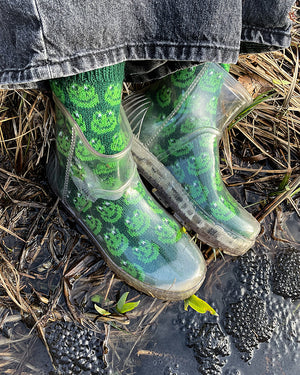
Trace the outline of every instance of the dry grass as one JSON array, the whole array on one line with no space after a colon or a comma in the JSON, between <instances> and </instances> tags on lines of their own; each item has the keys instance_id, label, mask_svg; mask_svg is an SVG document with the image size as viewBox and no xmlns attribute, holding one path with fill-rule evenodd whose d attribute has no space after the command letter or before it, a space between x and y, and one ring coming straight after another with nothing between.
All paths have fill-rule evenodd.
<instances>
[{"instance_id":1,"label":"dry grass","mask_svg":"<svg viewBox=\"0 0 300 375\"><path fill-rule=\"evenodd\" d=\"M100 290L106 290L105 294L116 296L121 285L110 283L110 274L84 235L78 232L49 190L45 180L45 167L53 137L53 115L52 102L47 93L29 90L1 91L0 92L0 290L0 306L5 307L1 310L0 329L8 320L9 312L18 310L22 317L29 317L46 344L43 327L50 321L60 319L77 321L96 330L95 315L85 314L78 301L85 301ZM253 111L232 126L223 136L221 168L224 180L231 187L242 186L244 190L259 193L259 201L252 203L252 211L261 222L283 205L296 212L299 219L300 153L300 102L299 59L300 23L293 28L293 44L288 50L272 53L241 56L237 65L232 66L231 72L251 93L254 99L265 93L265 100L256 105ZM162 305L158 304L153 308L148 299L145 304L154 314L146 319L150 323L162 310ZM214 258L210 249L204 249L208 263ZM112 316L113 322L120 323L120 317ZM81 276L81 280L76 289L72 287ZM0 353L9 362L9 354ZM63 296L67 304L61 303ZM49 289L45 292L45 282Z\"/></svg>"}]
</instances>

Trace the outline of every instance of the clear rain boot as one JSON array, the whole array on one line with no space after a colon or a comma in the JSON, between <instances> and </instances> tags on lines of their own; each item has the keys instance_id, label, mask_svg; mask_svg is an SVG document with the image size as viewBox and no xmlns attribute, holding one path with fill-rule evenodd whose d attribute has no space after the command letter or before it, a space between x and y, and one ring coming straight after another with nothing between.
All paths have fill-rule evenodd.
<instances>
[{"instance_id":1,"label":"clear rain boot","mask_svg":"<svg viewBox=\"0 0 300 375\"><path fill-rule=\"evenodd\" d=\"M218 65L213 63L206 63L197 67L175 73L162 79L139 92L128 96L123 102L125 112L135 135L133 143L133 154L142 175L156 188L158 197L175 211L175 216L184 226L195 231L202 241L231 255L242 255L253 245L260 230L260 225L229 193L222 180L219 168L219 141L225 127L240 111L251 103L252 98L248 93L234 78Z\"/></svg>"},{"instance_id":2,"label":"clear rain boot","mask_svg":"<svg viewBox=\"0 0 300 375\"><path fill-rule=\"evenodd\" d=\"M132 133L122 107L120 112L121 120L120 142L128 145L121 152L111 155L97 153L87 141L78 125L58 99L54 97L56 105L56 151L48 165L47 171L49 183L54 191L61 199L64 205L85 230L112 270L123 280L138 290L157 298L169 300L182 300L195 293L204 281L206 270L205 261L197 246L175 221L157 204L146 190L139 177L131 153Z\"/></svg>"}]
</instances>

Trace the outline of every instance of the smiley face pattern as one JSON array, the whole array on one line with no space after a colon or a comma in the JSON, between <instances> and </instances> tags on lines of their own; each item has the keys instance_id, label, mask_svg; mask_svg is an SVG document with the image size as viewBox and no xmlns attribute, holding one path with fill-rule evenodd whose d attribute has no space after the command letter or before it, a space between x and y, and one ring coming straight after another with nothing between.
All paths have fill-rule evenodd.
<instances>
[{"instance_id":1,"label":"smiley face pattern","mask_svg":"<svg viewBox=\"0 0 300 375\"><path fill-rule=\"evenodd\" d=\"M176 108L176 114L168 121L164 125L155 140L149 148L171 172L178 182L180 182L195 205L203 215L208 215L214 221L225 223L230 226L231 221L237 222L239 213L238 205L225 188L219 169L219 138L215 131L210 132L205 129L216 129L216 116L218 109L219 95L223 82L224 73L220 70L215 71L207 69L202 71L201 79L198 84L202 87L198 92L204 93L207 103L203 106L204 101L198 101L192 93L183 101L185 93L201 70L201 66L179 71L163 79L156 93L148 92L158 113L157 122L162 123L162 119L166 119L171 112ZM199 129L202 130L195 136L190 136ZM202 116L195 115L198 111Z\"/></svg>"},{"instance_id":2,"label":"smiley face pattern","mask_svg":"<svg viewBox=\"0 0 300 375\"><path fill-rule=\"evenodd\" d=\"M74 76L51 80L50 85L54 93L69 111L89 142L96 151L100 153L109 155L117 153L123 150L126 146L128 141L121 132L120 127L120 116L119 116L124 75L124 64L122 63L89 72L80 74ZM76 150L80 154L80 150Z\"/></svg>"},{"instance_id":3,"label":"smiley face pattern","mask_svg":"<svg viewBox=\"0 0 300 375\"><path fill-rule=\"evenodd\" d=\"M96 202L92 202L86 197L70 182L70 191L69 202L73 210L81 214L81 219L86 226L97 238L104 248L112 261L133 277L143 282L146 274L150 274L151 270L164 265L172 261L169 255L165 258L164 254L172 254L176 257L176 243L182 238L182 232L179 225L170 217L165 212L153 199L146 190L137 176L132 186L118 199L113 201L98 198Z\"/></svg>"},{"instance_id":4,"label":"smiley face pattern","mask_svg":"<svg viewBox=\"0 0 300 375\"><path fill-rule=\"evenodd\" d=\"M91 168L94 164L90 158L94 156L86 151L85 144L79 139L74 148L78 148L75 158L76 164L71 163L71 177L69 181L68 204L75 213L79 216L81 221L99 242L111 260L127 273L138 280L143 281L156 270L169 264L177 255L176 245L183 235L180 226L170 217L164 211L150 195L136 173L131 185L125 190L122 196L114 200L99 198L92 200L74 183L79 180L85 181L85 176L92 170L96 178L108 179L117 166L115 162L109 162L105 164L98 164L96 168ZM57 148L58 157L61 161L64 167L70 147L71 136L66 127L61 126L57 134L58 141Z\"/></svg>"}]
</instances>

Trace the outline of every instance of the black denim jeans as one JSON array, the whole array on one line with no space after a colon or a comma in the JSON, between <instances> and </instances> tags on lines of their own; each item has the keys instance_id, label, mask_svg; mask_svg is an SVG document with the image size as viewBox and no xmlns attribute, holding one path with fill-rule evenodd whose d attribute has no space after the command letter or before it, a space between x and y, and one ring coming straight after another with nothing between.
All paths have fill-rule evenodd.
<instances>
[{"instance_id":1,"label":"black denim jeans","mask_svg":"<svg viewBox=\"0 0 300 375\"><path fill-rule=\"evenodd\" d=\"M127 80L142 81L156 78L190 65L205 61L235 63L240 52L260 52L289 46L291 24L288 14L295 0L122 0L0 0L0 87L12 87L22 83L32 87L44 80L71 75L113 64L126 61Z\"/></svg>"}]
</instances>

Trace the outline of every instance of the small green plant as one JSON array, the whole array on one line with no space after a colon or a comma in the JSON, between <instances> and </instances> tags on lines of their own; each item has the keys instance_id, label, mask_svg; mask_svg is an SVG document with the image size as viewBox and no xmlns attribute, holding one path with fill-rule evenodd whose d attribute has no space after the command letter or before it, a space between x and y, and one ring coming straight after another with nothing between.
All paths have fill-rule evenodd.
<instances>
[{"instance_id":1,"label":"small green plant","mask_svg":"<svg viewBox=\"0 0 300 375\"><path fill-rule=\"evenodd\" d=\"M126 303L126 302L129 292L124 292L117 303L116 309L120 314L124 314L127 312L131 311L137 307L141 301L133 302ZM92 296L91 301L94 302L94 307L95 309L100 315L107 316L111 315L111 313L97 305L97 303L101 303L103 299L100 295L96 295Z\"/></svg>"},{"instance_id":2,"label":"small green plant","mask_svg":"<svg viewBox=\"0 0 300 375\"><path fill-rule=\"evenodd\" d=\"M127 295L128 297L129 292L125 292L120 298L117 304L117 306L116 308L119 313L123 314L132 310L138 306L140 302L141 301L126 303Z\"/></svg>"},{"instance_id":3,"label":"small green plant","mask_svg":"<svg viewBox=\"0 0 300 375\"><path fill-rule=\"evenodd\" d=\"M184 300L184 310L187 311L189 306L196 311L202 314L209 312L213 315L218 316L217 312L207 303L195 295L193 295L188 298ZM121 314L125 314L127 312L131 311L136 308L139 304L141 300L134 302L126 302L129 292L124 292L117 303L116 307L116 311ZM100 307L97 303L101 303L103 299L100 295L94 295L91 299L94 304L94 308L99 314L103 316L108 316L112 313Z\"/></svg>"},{"instance_id":4,"label":"small green plant","mask_svg":"<svg viewBox=\"0 0 300 375\"><path fill-rule=\"evenodd\" d=\"M188 298L184 300L184 310L187 311L189 306L195 310L196 311L203 314L207 312L207 311L211 313L213 315L218 316L217 312L207 303L201 299L196 296L197 295L193 295Z\"/></svg>"},{"instance_id":5,"label":"small green plant","mask_svg":"<svg viewBox=\"0 0 300 375\"><path fill-rule=\"evenodd\" d=\"M101 302L103 298L103 297L97 294L91 297L91 301L95 303L101 303Z\"/></svg>"}]
</instances>

